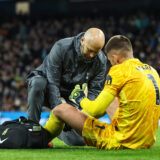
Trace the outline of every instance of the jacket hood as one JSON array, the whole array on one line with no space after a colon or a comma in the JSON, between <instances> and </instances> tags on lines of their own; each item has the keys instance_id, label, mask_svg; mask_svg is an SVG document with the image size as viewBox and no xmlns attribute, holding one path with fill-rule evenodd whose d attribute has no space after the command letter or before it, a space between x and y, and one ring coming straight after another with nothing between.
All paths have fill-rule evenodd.
<instances>
[{"instance_id":1,"label":"jacket hood","mask_svg":"<svg viewBox=\"0 0 160 160\"><path fill-rule=\"evenodd\" d=\"M81 39L83 36L85 32L83 32L81 33L76 36L75 35L74 42L74 46L78 56L78 59L85 62L86 63L91 63L96 60L94 59L97 59L97 56L98 54L93 58L89 60L85 59L82 55L81 50L80 52Z\"/></svg>"}]
</instances>

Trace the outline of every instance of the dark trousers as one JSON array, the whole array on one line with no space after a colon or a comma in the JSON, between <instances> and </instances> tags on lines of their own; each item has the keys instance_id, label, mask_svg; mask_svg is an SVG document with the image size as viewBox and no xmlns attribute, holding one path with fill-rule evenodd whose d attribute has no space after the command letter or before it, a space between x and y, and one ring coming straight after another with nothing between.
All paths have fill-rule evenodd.
<instances>
[{"instance_id":1,"label":"dark trousers","mask_svg":"<svg viewBox=\"0 0 160 160\"><path fill-rule=\"evenodd\" d=\"M35 75L37 76L33 76L27 79L28 83L28 106L27 113L28 119L38 122L39 122L41 114L42 108L42 106L44 106L46 94L47 94L46 89L47 85L47 81L46 78L39 75ZM49 105L48 106L49 108Z\"/></svg>"}]
</instances>

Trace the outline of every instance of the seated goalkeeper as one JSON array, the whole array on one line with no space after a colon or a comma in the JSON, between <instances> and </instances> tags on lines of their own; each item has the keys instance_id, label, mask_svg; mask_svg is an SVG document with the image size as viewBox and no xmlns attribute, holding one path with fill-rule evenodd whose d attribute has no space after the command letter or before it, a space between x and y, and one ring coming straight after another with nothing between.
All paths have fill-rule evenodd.
<instances>
[{"instance_id":1,"label":"seated goalkeeper","mask_svg":"<svg viewBox=\"0 0 160 160\"><path fill-rule=\"evenodd\" d=\"M119 149L128 148L132 149L145 148L151 148L156 140L155 136L158 125L159 118L160 112L160 94L159 90L160 84L160 80L156 70L150 66L141 62L137 59L133 57L133 52L131 43L129 39L124 36L118 35L112 37L108 42L105 47L105 52L108 58L112 65L108 74L104 89L102 91L96 99L92 101L85 97L83 90L77 85L71 94L70 99L79 104L83 110L83 112L75 108L68 104L63 104L59 105L53 109L47 122L45 127L52 135L54 137L58 136L62 130L65 122L66 123L76 130L77 133L81 135L84 139L85 143L89 146L94 146L100 149ZM106 110L109 105L114 99L116 97L118 97L119 103L119 107L116 112L112 120L111 124L104 123L96 119L104 115Z\"/></svg>"}]
</instances>

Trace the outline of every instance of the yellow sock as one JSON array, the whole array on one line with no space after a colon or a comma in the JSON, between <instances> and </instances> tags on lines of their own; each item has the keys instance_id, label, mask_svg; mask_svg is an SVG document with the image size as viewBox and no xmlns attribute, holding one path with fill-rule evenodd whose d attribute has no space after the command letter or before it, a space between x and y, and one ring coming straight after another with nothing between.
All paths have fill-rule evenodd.
<instances>
[{"instance_id":1,"label":"yellow sock","mask_svg":"<svg viewBox=\"0 0 160 160\"><path fill-rule=\"evenodd\" d=\"M53 111L51 111L50 116L46 123L44 127L53 137L54 138L58 136L61 132L63 130L64 124L64 123L57 118L54 114Z\"/></svg>"}]
</instances>

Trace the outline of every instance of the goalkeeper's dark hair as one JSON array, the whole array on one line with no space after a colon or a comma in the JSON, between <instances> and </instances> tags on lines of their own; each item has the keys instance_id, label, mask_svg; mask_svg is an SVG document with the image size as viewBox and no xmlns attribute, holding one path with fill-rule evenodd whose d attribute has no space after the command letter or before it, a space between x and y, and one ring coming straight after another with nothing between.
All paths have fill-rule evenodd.
<instances>
[{"instance_id":1,"label":"goalkeeper's dark hair","mask_svg":"<svg viewBox=\"0 0 160 160\"><path fill-rule=\"evenodd\" d=\"M105 46L105 52L107 55L110 54L111 49L112 50L115 50L119 52L116 52L120 54L120 55L125 57L129 55L127 54L132 54L133 56L133 51L131 41L126 37L121 35L118 35L111 37Z\"/></svg>"}]
</instances>

